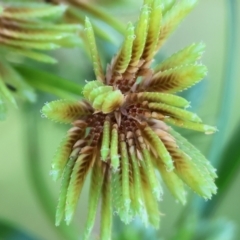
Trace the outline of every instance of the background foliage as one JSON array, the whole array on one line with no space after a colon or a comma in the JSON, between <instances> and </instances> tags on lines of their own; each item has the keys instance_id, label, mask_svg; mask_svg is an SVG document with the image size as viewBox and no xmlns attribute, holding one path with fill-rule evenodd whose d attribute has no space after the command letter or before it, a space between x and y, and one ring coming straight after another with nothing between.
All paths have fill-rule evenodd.
<instances>
[{"instance_id":1,"label":"background foliage","mask_svg":"<svg viewBox=\"0 0 240 240\"><path fill-rule=\"evenodd\" d=\"M207 78L189 90L182 93L191 101L192 110L197 113L210 125L217 125L219 132L212 136L208 136L184 130L183 134L207 156L218 169L218 194L210 201L206 202L189 193L188 204L184 207L177 203L167 191L160 207L162 213L160 230L146 229L137 220L127 227L116 220L114 228L114 239L193 239L199 240L204 239L211 240L238 239L240 217L240 211L238 205L240 197L239 189L240 179L240 117L239 104L240 74L239 70L240 56L239 42L240 36L239 23L240 3L236 0L221 1L215 0L200 0L196 8L185 20L163 48L157 57L157 61L185 46L194 42L203 41L207 47L202 61L208 68L209 72ZM58 60L58 64L48 65L25 59L16 68L37 91L37 101L32 105L17 98L18 110L9 104L7 119L0 123L0 159L1 163L0 174L0 239L70 239L77 239L81 232L86 215L88 188L84 188L74 223L69 227L55 228L54 223L54 216L59 186L50 179L49 174L50 164L53 154L66 130L65 128L54 124L41 118L40 109L45 102L62 97L74 98L81 94L81 87L86 79L93 80L93 74L92 67L83 43L80 47L72 49L62 49L50 52L52 56ZM90 3L98 10L103 10L120 21L119 26L110 26L106 22L110 21L92 10L78 13L81 18L87 15L95 19L94 23L99 30L98 34L98 43L103 59L108 62L121 42L122 25L128 21L136 19L142 2L134 0L128 1L119 1L95 0ZM99 226L95 225L95 237Z\"/></svg>"}]
</instances>

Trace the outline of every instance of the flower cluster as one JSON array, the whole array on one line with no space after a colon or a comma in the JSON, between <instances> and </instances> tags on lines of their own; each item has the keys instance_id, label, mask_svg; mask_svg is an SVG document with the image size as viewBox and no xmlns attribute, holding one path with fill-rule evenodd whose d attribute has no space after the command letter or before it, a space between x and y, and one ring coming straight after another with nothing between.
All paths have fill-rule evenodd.
<instances>
[{"instance_id":1,"label":"flower cluster","mask_svg":"<svg viewBox=\"0 0 240 240\"><path fill-rule=\"evenodd\" d=\"M89 211L86 224L84 239L88 238L93 226L98 204L101 198L101 239L110 239L112 216L114 210L123 222L128 223L137 215L146 223L158 227L159 221L158 201L162 198L161 178L174 196L183 204L187 201L184 187L185 183L198 194L206 199L210 199L216 191L214 180L216 176L215 170L200 152L167 124L169 124L210 134L216 132L215 128L204 124L196 114L186 110L190 102L174 94L199 82L206 74L207 70L205 66L198 62L204 50L203 43L193 44L181 50L163 61L153 69L150 67L154 56L166 39L184 17L194 6L196 1L184 0L174 5L161 5L159 0L148 0L142 8L139 19L135 27L130 22L127 27L125 39L120 50L107 67L106 74L103 72L98 53L91 24L86 18L85 29L90 48L96 80L87 82L83 90L84 100L77 101L61 100L50 102L43 107L42 112L47 118L64 123L72 123L73 127L69 130L60 147L52 163L52 175L55 180L61 178L62 182L55 223L59 225L63 217L68 225L72 218L87 174L91 171L91 181L89 197Z\"/></svg>"}]
</instances>

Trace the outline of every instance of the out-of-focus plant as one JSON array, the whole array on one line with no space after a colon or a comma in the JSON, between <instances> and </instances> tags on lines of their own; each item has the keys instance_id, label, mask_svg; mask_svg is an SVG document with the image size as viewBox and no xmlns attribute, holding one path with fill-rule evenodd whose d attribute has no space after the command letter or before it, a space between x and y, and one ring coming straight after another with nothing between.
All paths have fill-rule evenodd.
<instances>
[{"instance_id":1,"label":"out-of-focus plant","mask_svg":"<svg viewBox=\"0 0 240 240\"><path fill-rule=\"evenodd\" d=\"M126 223L136 214L143 216L139 209L145 209L145 221L157 226L159 218L157 201L160 191L154 172L155 164L159 169L163 179L174 196L182 202L186 201L181 179L202 196L208 198L216 191L213 180L216 176L212 168L203 156L172 129L163 129L153 124L156 118L166 123L204 132L212 132L216 129L201 123L197 116L179 107L187 106L186 100L171 94L171 89L180 90L200 80L205 74L205 68L197 62L203 51L203 44L193 44L164 61L152 71L148 68L155 52L195 4L196 0L161 0L161 8L154 8L151 0L145 0L136 29L129 23L126 35L124 24L104 10L104 5L107 1L57 0L40 1L27 0L16 4L15 0L10 0L0 6L0 119L6 119L6 100L16 106L19 98L32 102L36 100L35 90L38 89L68 100L49 103L44 108L42 112L50 118L67 122L74 122L74 127L69 132L58 156L62 167L57 170L64 171L57 215L58 225L65 212L66 222L70 221L86 174L93 164L92 179L89 200L90 209L86 226L85 239L89 236L94 220L98 201L102 195L101 240L109 239L111 222L111 206L115 206L119 216ZM211 201L204 203L195 198L191 198L185 211L176 225L171 240L198 240L202 239L213 240L234 239L234 225L226 220L211 220L212 213L228 188L240 162L238 147L239 139L238 127L222 154L216 161L219 150L217 136L211 150L211 159L219 165L219 178L216 182L220 193ZM82 42L89 44L97 81L89 83L85 87L44 71L40 68L25 66L29 59L48 64L57 63L56 59L49 55L51 50L68 47L79 47L84 50ZM30 127L38 123L27 114L24 121L31 123L27 128L28 158L32 181L43 207L53 222L54 204L50 195L46 194L40 171L40 161L37 156L39 142L31 140L38 135L32 133ZM110 45L124 33L126 38L121 49L113 60L105 75L102 70L93 36L92 27L96 35L97 41L103 39ZM236 2L228 0L227 7L230 21L228 26L229 52L226 76L231 78L231 84L224 88L226 97L233 86L232 61L235 55L234 46L236 46ZM116 221L114 230L113 239L160 239L158 232L153 229L145 229L137 222L129 226L119 227L120 223ZM70 240L78 238L74 229L61 224L57 230L63 238ZM121 129L126 127L125 116L132 116L130 123L136 121L141 133L127 131L123 138ZM224 126L226 113L231 111L228 101L224 101L219 128ZM0 224L0 231L21 236L23 234L6 224ZM110 48L104 46L99 55L109 56ZM89 123L85 126L87 116L79 120L79 115L89 115L94 126ZM93 19L92 25L87 21L86 27L82 27L86 15ZM76 102L83 92L88 101ZM91 142L97 142L99 152L91 148ZM161 166L156 164L156 155L164 160ZM164 164L171 167L173 162L175 171L166 171ZM110 186L110 181L118 190L116 194ZM122 9L127 8L127 0L121 4ZM132 103L135 107L130 114L129 110ZM134 156L140 159L134 166ZM128 80L121 85L122 76ZM152 123L143 127L143 121ZM53 168L56 177L56 161ZM199 163L190 159L200 159ZM106 117L103 122L100 115ZM98 162L92 158L104 160ZM164 143L159 146L159 139ZM69 162L65 164L70 153ZM101 121L103 125L94 123ZM88 161L91 157L92 161L90 165ZM117 202L116 196L122 201ZM120 128L116 127L122 121ZM160 1L153 1L159 5ZM115 199L111 205L111 198ZM138 192L141 196L139 202ZM32 157L36 162L32 163ZM200 175L204 173L206 178ZM129 165L125 162L130 161Z\"/></svg>"}]
</instances>

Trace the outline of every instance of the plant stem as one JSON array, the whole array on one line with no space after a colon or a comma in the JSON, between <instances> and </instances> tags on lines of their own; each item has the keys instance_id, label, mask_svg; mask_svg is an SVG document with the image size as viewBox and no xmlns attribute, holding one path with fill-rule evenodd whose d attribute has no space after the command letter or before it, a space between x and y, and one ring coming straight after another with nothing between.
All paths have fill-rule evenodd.
<instances>
[{"instance_id":1,"label":"plant stem","mask_svg":"<svg viewBox=\"0 0 240 240\"><path fill-rule=\"evenodd\" d=\"M125 25L120 22L106 12L102 10L98 7L96 9L93 4L89 4L85 2L78 0L74 0L76 1L71 1L72 5L73 5L81 9L82 10L84 10L97 18L107 23L120 33L123 34L125 33Z\"/></svg>"}]
</instances>

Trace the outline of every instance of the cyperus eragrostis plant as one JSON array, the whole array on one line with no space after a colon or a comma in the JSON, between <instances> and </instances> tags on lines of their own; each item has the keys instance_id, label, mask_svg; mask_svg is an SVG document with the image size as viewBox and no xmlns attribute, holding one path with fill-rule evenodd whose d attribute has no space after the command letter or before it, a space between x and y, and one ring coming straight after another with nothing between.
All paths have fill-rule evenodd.
<instances>
[{"instance_id":1,"label":"cyperus eragrostis plant","mask_svg":"<svg viewBox=\"0 0 240 240\"><path fill-rule=\"evenodd\" d=\"M93 226L99 200L101 199L101 239L110 239L113 210L117 213L123 222L128 223L137 215L146 223L158 227L160 215L158 211L158 202L161 198L162 190L158 173L174 196L182 203L186 203L184 183L201 196L208 199L217 191L214 182L216 175L215 170L200 152L170 127L168 123L209 134L215 132L215 128L204 124L197 115L184 109L190 105L185 99L173 94L191 86L198 82L205 76L207 71L205 66L197 62L202 54L204 48L203 44L193 44L181 50L162 62L154 69L150 68L154 56L165 40L188 12L192 9L196 2L185 0L180 2L173 6L164 5L164 1L155 0L146 2L141 10L139 20L135 27L128 22L125 39L121 48L108 67L105 75L102 69L97 50L91 23L86 19L85 31L89 42L96 80L88 82L85 86L83 92L85 99L77 102L65 100L54 101L45 105L42 110L43 114L50 119L64 123L72 123L72 127L63 141L52 163L52 174L55 179L62 178L62 183L56 218L57 226L64 216L68 225L73 216L83 184L88 172L92 171L89 199L89 211L85 231L84 239L87 239Z\"/></svg>"}]
</instances>

